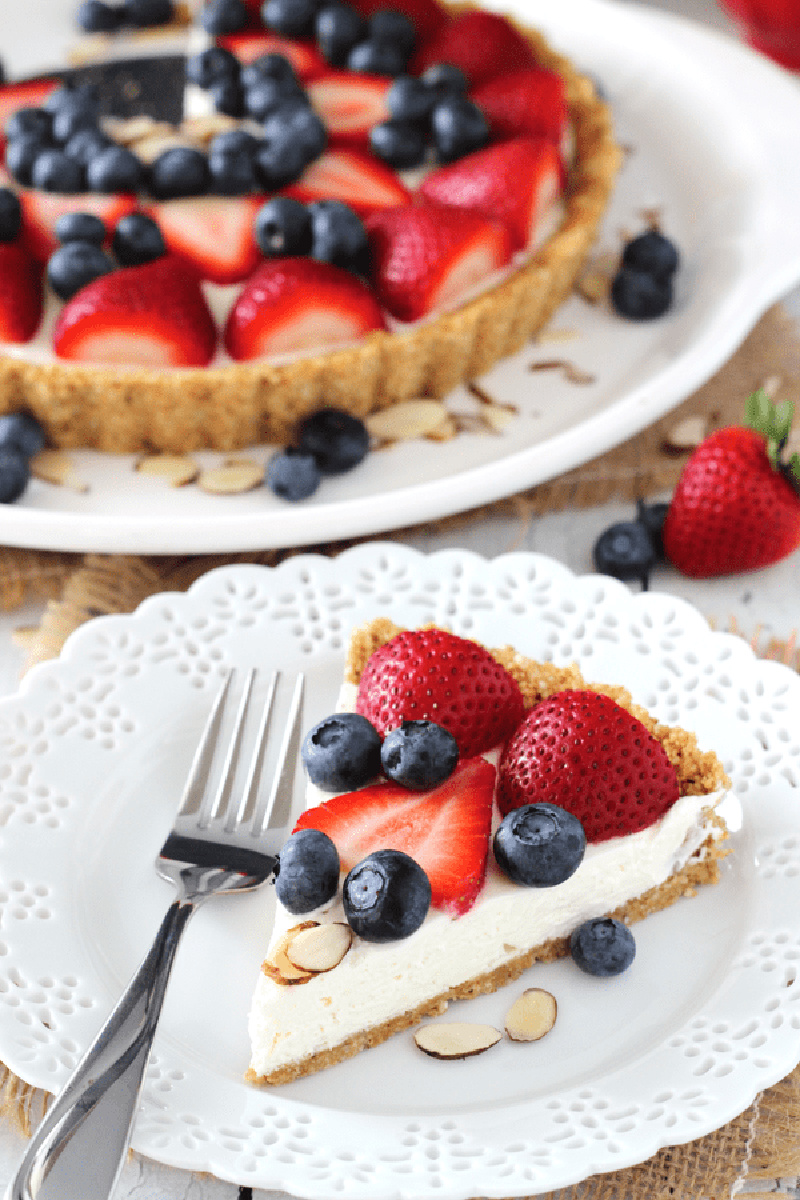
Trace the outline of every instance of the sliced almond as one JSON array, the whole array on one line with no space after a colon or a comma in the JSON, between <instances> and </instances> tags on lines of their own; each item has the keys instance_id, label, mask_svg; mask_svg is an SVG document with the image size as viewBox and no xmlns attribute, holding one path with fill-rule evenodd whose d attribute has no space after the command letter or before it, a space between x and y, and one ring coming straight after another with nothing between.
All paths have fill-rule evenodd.
<instances>
[{"instance_id":1,"label":"sliced almond","mask_svg":"<svg viewBox=\"0 0 800 1200\"><path fill-rule=\"evenodd\" d=\"M187 456L160 454L145 457L139 460L134 467L137 472L144 475L161 478L174 487L183 486L194 481L198 477L200 469L197 463Z\"/></svg>"},{"instance_id":2,"label":"sliced almond","mask_svg":"<svg viewBox=\"0 0 800 1200\"><path fill-rule=\"evenodd\" d=\"M439 401L431 399L421 399L402 402L387 409L367 416L365 424L371 437L379 441L404 441L431 435L446 423L449 415L444 405Z\"/></svg>"},{"instance_id":3,"label":"sliced almond","mask_svg":"<svg viewBox=\"0 0 800 1200\"><path fill-rule=\"evenodd\" d=\"M436 442L446 442L451 440L458 435L458 427L456 422L452 415L447 412L442 424L438 426L425 435L428 440Z\"/></svg>"},{"instance_id":4,"label":"sliced almond","mask_svg":"<svg viewBox=\"0 0 800 1200\"><path fill-rule=\"evenodd\" d=\"M349 925L339 922L319 924L297 933L287 945L286 956L293 965L302 970L317 973L329 971L340 963L352 945L353 934Z\"/></svg>"},{"instance_id":5,"label":"sliced almond","mask_svg":"<svg viewBox=\"0 0 800 1200\"><path fill-rule=\"evenodd\" d=\"M590 303L596 304L606 299L609 293L612 280L618 266L619 255L609 252L602 252L589 261L585 269L578 277L575 287L577 292Z\"/></svg>"},{"instance_id":6,"label":"sliced almond","mask_svg":"<svg viewBox=\"0 0 800 1200\"><path fill-rule=\"evenodd\" d=\"M220 113L211 113L198 116L185 118L179 127L181 132L193 140L205 143L211 140L220 133L227 132L240 127L241 122L236 119Z\"/></svg>"},{"instance_id":7,"label":"sliced almond","mask_svg":"<svg viewBox=\"0 0 800 1200\"><path fill-rule=\"evenodd\" d=\"M151 117L143 114L130 118L116 118L112 117L104 118L102 122L102 129L116 142L123 145L130 145L142 139L159 134L166 134L174 132L174 128L168 123L157 121Z\"/></svg>"},{"instance_id":8,"label":"sliced almond","mask_svg":"<svg viewBox=\"0 0 800 1200\"><path fill-rule=\"evenodd\" d=\"M89 483L79 475L70 456L62 450L44 449L30 459L30 467L32 475L40 480L61 486L67 487L75 491L83 493L89 491Z\"/></svg>"},{"instance_id":9,"label":"sliced almond","mask_svg":"<svg viewBox=\"0 0 800 1200\"><path fill-rule=\"evenodd\" d=\"M491 1025L465 1022L437 1022L424 1025L414 1034L414 1041L420 1050L432 1057L440 1059L461 1059L482 1053L500 1041L502 1034Z\"/></svg>"},{"instance_id":10,"label":"sliced almond","mask_svg":"<svg viewBox=\"0 0 800 1200\"><path fill-rule=\"evenodd\" d=\"M501 434L514 419L517 413L510 407L495 405L483 405L480 411L480 417L485 426L493 433Z\"/></svg>"},{"instance_id":11,"label":"sliced almond","mask_svg":"<svg viewBox=\"0 0 800 1200\"><path fill-rule=\"evenodd\" d=\"M697 415L684 418L676 423L671 429L664 440L663 447L667 452L681 453L692 450L699 446L707 434L707 422L705 417Z\"/></svg>"},{"instance_id":12,"label":"sliced almond","mask_svg":"<svg viewBox=\"0 0 800 1200\"><path fill-rule=\"evenodd\" d=\"M269 953L262 965L263 972L280 985L292 985L306 982L313 977L313 972L300 968L290 961L286 952L288 946L299 933L315 927L318 923L311 921L299 924L286 931Z\"/></svg>"},{"instance_id":13,"label":"sliced almond","mask_svg":"<svg viewBox=\"0 0 800 1200\"><path fill-rule=\"evenodd\" d=\"M261 485L264 480L264 467L255 461L247 459L232 459L225 462L219 466L202 471L198 477L197 484L204 491L214 494L240 494L251 490Z\"/></svg>"},{"instance_id":14,"label":"sliced almond","mask_svg":"<svg viewBox=\"0 0 800 1200\"><path fill-rule=\"evenodd\" d=\"M532 988L523 992L514 1003L506 1016L505 1027L506 1034L514 1041L527 1042L537 1041L546 1035L554 1026L557 1014L557 1003L551 993L539 988Z\"/></svg>"}]
</instances>

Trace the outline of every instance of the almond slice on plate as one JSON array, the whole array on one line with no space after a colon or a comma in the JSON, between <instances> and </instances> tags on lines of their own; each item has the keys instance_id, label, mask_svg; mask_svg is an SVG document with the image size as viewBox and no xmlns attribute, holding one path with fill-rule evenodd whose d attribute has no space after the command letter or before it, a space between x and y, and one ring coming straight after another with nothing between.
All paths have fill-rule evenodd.
<instances>
[{"instance_id":1,"label":"almond slice on plate","mask_svg":"<svg viewBox=\"0 0 800 1200\"><path fill-rule=\"evenodd\" d=\"M89 483L79 475L71 458L65 451L54 449L45 449L34 455L30 462L31 474L36 478L46 482L69 488L77 492L89 492Z\"/></svg>"},{"instance_id":2,"label":"almond slice on plate","mask_svg":"<svg viewBox=\"0 0 800 1200\"><path fill-rule=\"evenodd\" d=\"M444 404L437 400L429 399L421 399L402 402L385 410L368 415L364 420L371 437L381 442L392 442L409 440L434 434L442 427L446 425L449 414Z\"/></svg>"},{"instance_id":3,"label":"almond slice on plate","mask_svg":"<svg viewBox=\"0 0 800 1200\"><path fill-rule=\"evenodd\" d=\"M331 970L341 962L352 944L353 935L350 926L341 922L329 922L315 925L311 928L298 932L291 940L286 949L286 956L294 966L304 971L319 973Z\"/></svg>"},{"instance_id":4,"label":"almond slice on plate","mask_svg":"<svg viewBox=\"0 0 800 1200\"><path fill-rule=\"evenodd\" d=\"M502 1034L491 1025L465 1022L437 1022L424 1025L414 1033L414 1040L419 1049L430 1056L439 1059L461 1059L483 1053L501 1040Z\"/></svg>"},{"instance_id":5,"label":"almond slice on plate","mask_svg":"<svg viewBox=\"0 0 800 1200\"><path fill-rule=\"evenodd\" d=\"M138 460L134 469L140 474L161 478L167 483L175 487L183 486L194 481L198 476L200 468L189 456L165 454L147 456Z\"/></svg>"},{"instance_id":6,"label":"almond slice on plate","mask_svg":"<svg viewBox=\"0 0 800 1200\"><path fill-rule=\"evenodd\" d=\"M250 459L230 459L218 466L202 471L197 480L198 486L204 491L212 494L223 495L240 494L254 489L264 482L264 466Z\"/></svg>"},{"instance_id":7,"label":"almond slice on plate","mask_svg":"<svg viewBox=\"0 0 800 1200\"><path fill-rule=\"evenodd\" d=\"M554 1027L557 1014L557 1003L551 993L539 988L532 988L523 992L514 1003L506 1016L505 1031L509 1038L515 1041L528 1042L540 1040Z\"/></svg>"}]
</instances>

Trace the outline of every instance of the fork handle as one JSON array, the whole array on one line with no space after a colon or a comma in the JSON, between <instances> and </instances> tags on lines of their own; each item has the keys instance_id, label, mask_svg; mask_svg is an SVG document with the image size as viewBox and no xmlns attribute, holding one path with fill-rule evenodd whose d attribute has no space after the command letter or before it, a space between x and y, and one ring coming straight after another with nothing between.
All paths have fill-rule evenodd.
<instances>
[{"instance_id":1,"label":"fork handle","mask_svg":"<svg viewBox=\"0 0 800 1200\"><path fill-rule=\"evenodd\" d=\"M109 1017L36 1130L17 1171L5 1194L5 1200L61 1200L79 1195L84 1200L109 1200L122 1168L129 1142L141 1087L173 962L182 934L198 902L179 898L170 905L150 950Z\"/></svg>"}]
</instances>

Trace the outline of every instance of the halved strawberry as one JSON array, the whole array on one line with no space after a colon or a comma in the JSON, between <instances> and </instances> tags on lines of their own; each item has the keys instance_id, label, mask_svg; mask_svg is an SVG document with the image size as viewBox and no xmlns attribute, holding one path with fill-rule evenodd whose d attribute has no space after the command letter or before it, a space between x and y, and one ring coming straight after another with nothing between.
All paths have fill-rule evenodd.
<instances>
[{"instance_id":1,"label":"halved strawberry","mask_svg":"<svg viewBox=\"0 0 800 1200\"><path fill-rule=\"evenodd\" d=\"M41 107L48 96L60 86L59 78L45 77L22 82L8 83L0 85L0 135L2 135L8 117L18 109L26 107Z\"/></svg>"},{"instance_id":2,"label":"halved strawberry","mask_svg":"<svg viewBox=\"0 0 800 1200\"><path fill-rule=\"evenodd\" d=\"M23 212L23 235L31 252L40 262L45 262L59 245L53 231L58 218L66 213L85 212L98 216L105 223L109 238L119 220L137 207L136 197L128 194L111 194L85 193L70 195L43 192L32 189L21 189L19 196Z\"/></svg>"},{"instance_id":3,"label":"halved strawberry","mask_svg":"<svg viewBox=\"0 0 800 1200\"><path fill-rule=\"evenodd\" d=\"M560 193L563 173L560 155L555 145L543 138L518 138L473 153L454 163L434 170L422 183L420 192L426 199L495 217L505 223L513 236L515 248L523 249L535 242L544 216Z\"/></svg>"},{"instance_id":4,"label":"halved strawberry","mask_svg":"<svg viewBox=\"0 0 800 1200\"><path fill-rule=\"evenodd\" d=\"M43 306L42 269L20 241L0 243L0 343L25 343L35 335L41 321Z\"/></svg>"},{"instance_id":5,"label":"halved strawberry","mask_svg":"<svg viewBox=\"0 0 800 1200\"><path fill-rule=\"evenodd\" d=\"M329 71L309 84L307 91L312 106L324 121L331 144L364 147L368 145L369 130L376 124L388 119L390 115L385 102L392 81L384 76L377 76L346 71Z\"/></svg>"},{"instance_id":6,"label":"halved strawberry","mask_svg":"<svg viewBox=\"0 0 800 1200\"><path fill-rule=\"evenodd\" d=\"M410 194L393 170L368 152L342 147L328 149L306 169L297 182L284 190L285 194L290 195L306 203L324 199L341 200L363 217L377 210L410 202Z\"/></svg>"},{"instance_id":7,"label":"halved strawberry","mask_svg":"<svg viewBox=\"0 0 800 1200\"><path fill-rule=\"evenodd\" d=\"M238 197L211 196L169 200L147 205L146 212L159 226L169 250L188 261L201 278L220 284L238 283L247 278L261 261L262 256L255 239L254 230L255 216L264 202L264 196L247 195Z\"/></svg>"},{"instance_id":8,"label":"halved strawberry","mask_svg":"<svg viewBox=\"0 0 800 1200\"><path fill-rule=\"evenodd\" d=\"M264 262L249 279L230 311L225 330L225 347L233 359L248 360L315 347L328 347L355 341L372 330L384 328L383 315L372 292L363 282L344 269L310 258L279 258Z\"/></svg>"},{"instance_id":9,"label":"halved strawberry","mask_svg":"<svg viewBox=\"0 0 800 1200\"><path fill-rule=\"evenodd\" d=\"M206 366L214 356L218 336L214 321L195 274L172 255L146 264L114 271L87 285L66 303L59 316L53 335L54 350L59 357L79 361L115 365L121 364L154 367Z\"/></svg>"},{"instance_id":10,"label":"halved strawberry","mask_svg":"<svg viewBox=\"0 0 800 1200\"><path fill-rule=\"evenodd\" d=\"M416 792L392 783L378 784L338 796L302 814L295 829L313 828L325 832L337 846L343 871L348 871L370 853L380 849L397 849L411 856L426 871L432 888L432 905L460 916L472 906L484 882L490 841L495 767L480 757L460 762L446 781L428 792Z\"/></svg>"},{"instance_id":11,"label":"halved strawberry","mask_svg":"<svg viewBox=\"0 0 800 1200\"><path fill-rule=\"evenodd\" d=\"M375 212L366 222L372 258L372 277L379 300L392 315L403 321L412 321L457 302L486 277L509 262L513 251L511 234L503 223L471 211L428 202L419 202Z\"/></svg>"},{"instance_id":12,"label":"halved strawberry","mask_svg":"<svg viewBox=\"0 0 800 1200\"><path fill-rule=\"evenodd\" d=\"M277 34L262 32L247 32L223 36L217 39L219 45L233 52L242 64L247 64L265 53L277 53L289 60L299 78L307 80L328 71L328 64L313 42L287 39Z\"/></svg>"},{"instance_id":13,"label":"halved strawberry","mask_svg":"<svg viewBox=\"0 0 800 1200\"><path fill-rule=\"evenodd\" d=\"M497 75L535 64L532 48L526 39L505 16L482 10L467 10L441 27L437 34L426 42L412 60L413 71L418 74L436 63L446 63L459 67L465 74L473 87Z\"/></svg>"},{"instance_id":14,"label":"halved strawberry","mask_svg":"<svg viewBox=\"0 0 800 1200\"><path fill-rule=\"evenodd\" d=\"M494 140L526 135L546 137L559 147L564 145L568 126L568 111L564 81L558 74L543 68L533 67L501 74L481 84L472 91L471 98L482 110L488 119Z\"/></svg>"},{"instance_id":15,"label":"halved strawberry","mask_svg":"<svg viewBox=\"0 0 800 1200\"><path fill-rule=\"evenodd\" d=\"M368 17L378 10L389 8L403 13L413 22L416 32L418 45L432 37L450 19L447 9L437 0L392 0L391 5L385 0L355 0L353 5L363 16Z\"/></svg>"}]
</instances>

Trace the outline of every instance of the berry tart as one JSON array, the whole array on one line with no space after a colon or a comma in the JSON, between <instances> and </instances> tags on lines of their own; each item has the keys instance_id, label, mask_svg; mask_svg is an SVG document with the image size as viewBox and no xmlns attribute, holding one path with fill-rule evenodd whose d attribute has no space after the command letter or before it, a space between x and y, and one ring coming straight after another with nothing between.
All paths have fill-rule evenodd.
<instances>
[{"instance_id":1,"label":"berry tart","mask_svg":"<svg viewBox=\"0 0 800 1200\"><path fill-rule=\"evenodd\" d=\"M6 223L0 247L0 309L10 312L22 295L27 320L14 326L0 311L0 411L27 410L43 425L51 444L111 451L221 449L290 439L300 419L326 406L360 416L409 398L443 395L522 347L565 299L597 233L620 161L607 107L590 82L536 32L484 10L445 7L439 0L406 0L388 10L371 0L326 5L322 0L269 0L264 4L209 4L201 16L206 47L188 59L184 125L177 129L104 117L89 91L38 82L29 95L16 84L0 98L6 142L4 190L18 197L22 221Z\"/></svg>"},{"instance_id":2,"label":"berry tart","mask_svg":"<svg viewBox=\"0 0 800 1200\"><path fill-rule=\"evenodd\" d=\"M587 684L575 666L564 668L527 659L510 648L491 650L441 629L404 630L381 618L353 633L338 710L308 732L302 754L309 781L307 805L280 854L276 878L277 919L250 1010L251 1083L281 1084L336 1063L445 1010L451 1000L497 991L532 965L571 954L578 967L594 975L613 975L631 964L635 944L627 926L718 880L727 831L717 809L729 783L715 753L699 749L693 733L659 724L620 687Z\"/></svg>"}]
</instances>

